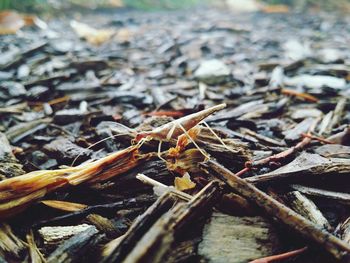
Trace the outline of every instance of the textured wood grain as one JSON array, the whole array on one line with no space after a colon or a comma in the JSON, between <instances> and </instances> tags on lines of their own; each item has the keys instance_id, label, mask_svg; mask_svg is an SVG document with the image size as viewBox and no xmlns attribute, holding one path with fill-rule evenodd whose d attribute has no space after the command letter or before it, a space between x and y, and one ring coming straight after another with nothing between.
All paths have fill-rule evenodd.
<instances>
[{"instance_id":1,"label":"textured wood grain","mask_svg":"<svg viewBox=\"0 0 350 263\"><path fill-rule=\"evenodd\" d=\"M227 263L229 258L229 263L245 263L251 260L275 254L275 253L279 252L279 242L274 229L270 222L263 218L258 216L252 217L239 217L231 216L220 213L214 213L211 218L210 222L205 226L203 234L203 239L199 246L198 251L199 255L203 256L209 263Z\"/></svg>"}]
</instances>

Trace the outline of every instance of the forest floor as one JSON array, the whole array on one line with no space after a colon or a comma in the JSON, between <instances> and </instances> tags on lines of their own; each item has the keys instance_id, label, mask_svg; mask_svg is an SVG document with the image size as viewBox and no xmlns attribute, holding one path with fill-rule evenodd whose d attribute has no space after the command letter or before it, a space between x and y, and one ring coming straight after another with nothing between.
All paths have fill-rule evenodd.
<instances>
[{"instance_id":1,"label":"forest floor","mask_svg":"<svg viewBox=\"0 0 350 263\"><path fill-rule=\"evenodd\" d=\"M226 10L201 8L193 10L146 12L121 9L79 13L70 11L48 21L34 21L34 25L21 28L14 34L0 35L0 217L3 222L0 228L0 258L1 262L138 262L246 262L294 250L296 255L286 255L293 262L338 262L335 258L348 262L350 251L349 189L350 157L350 85L350 18L334 13L252 13L236 14ZM208 113L202 110L219 105ZM272 258L257 262L274 262ZM190 120L182 117L193 114Z\"/></svg>"}]
</instances>

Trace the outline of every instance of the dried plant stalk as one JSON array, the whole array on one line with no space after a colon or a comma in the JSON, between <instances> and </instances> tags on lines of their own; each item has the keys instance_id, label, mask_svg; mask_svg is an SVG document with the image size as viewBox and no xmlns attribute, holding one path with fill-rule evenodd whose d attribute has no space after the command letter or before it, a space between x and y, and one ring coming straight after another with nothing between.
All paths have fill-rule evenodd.
<instances>
[{"instance_id":1,"label":"dried plant stalk","mask_svg":"<svg viewBox=\"0 0 350 263\"><path fill-rule=\"evenodd\" d=\"M12 216L20 212L33 202L37 201L46 195L46 194L69 185L76 185L87 182L94 183L104 181L125 172L139 164L140 162L149 158L152 154L139 154L138 150L142 143L137 144L120 151L111 154L99 160L89 163L80 165L76 167L65 168L65 169L35 171L27 174L4 180L0 182L0 219L4 219Z\"/></svg>"}]
</instances>

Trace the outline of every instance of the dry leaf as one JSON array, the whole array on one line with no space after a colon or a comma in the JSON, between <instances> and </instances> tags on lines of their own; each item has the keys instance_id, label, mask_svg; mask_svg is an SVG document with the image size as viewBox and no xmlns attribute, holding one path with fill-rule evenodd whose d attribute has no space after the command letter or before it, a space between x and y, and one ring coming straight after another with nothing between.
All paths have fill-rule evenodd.
<instances>
[{"instance_id":1,"label":"dry leaf","mask_svg":"<svg viewBox=\"0 0 350 263\"><path fill-rule=\"evenodd\" d=\"M0 33L1 35L6 34L14 34L25 25L25 22L22 16L16 12L10 11L4 11L0 13Z\"/></svg>"},{"instance_id":2,"label":"dry leaf","mask_svg":"<svg viewBox=\"0 0 350 263\"><path fill-rule=\"evenodd\" d=\"M286 5L282 5L282 4L280 5L268 5L262 8L262 11L266 13L289 13L289 7Z\"/></svg>"},{"instance_id":3,"label":"dry leaf","mask_svg":"<svg viewBox=\"0 0 350 263\"><path fill-rule=\"evenodd\" d=\"M0 13L0 35L9 34L14 34L24 26L30 26L35 25L42 29L46 29L47 28L47 24L36 16L30 15L23 15L18 13L14 11L3 11L1 12Z\"/></svg>"},{"instance_id":4,"label":"dry leaf","mask_svg":"<svg viewBox=\"0 0 350 263\"><path fill-rule=\"evenodd\" d=\"M127 29L127 28L123 28L119 30L118 31L115 36L115 40L122 44L125 43L126 43L130 42L131 34L130 30Z\"/></svg>"},{"instance_id":5,"label":"dry leaf","mask_svg":"<svg viewBox=\"0 0 350 263\"><path fill-rule=\"evenodd\" d=\"M29 26L34 25L38 27L39 28L43 29L47 29L48 26L47 25L45 22L36 16L30 15L25 15L24 17L23 15L24 22L25 20L25 25Z\"/></svg>"},{"instance_id":6,"label":"dry leaf","mask_svg":"<svg viewBox=\"0 0 350 263\"><path fill-rule=\"evenodd\" d=\"M176 177L174 181L175 188L180 191L182 191L194 188L197 185L193 182L192 182L190 177L188 173L184 173L186 174L182 177Z\"/></svg>"},{"instance_id":7,"label":"dry leaf","mask_svg":"<svg viewBox=\"0 0 350 263\"><path fill-rule=\"evenodd\" d=\"M118 7L123 7L124 5L123 1L121 0L109 0L108 2L110 6L120 8Z\"/></svg>"},{"instance_id":8,"label":"dry leaf","mask_svg":"<svg viewBox=\"0 0 350 263\"><path fill-rule=\"evenodd\" d=\"M86 24L72 20L70 24L79 37L86 39L86 41L90 43L91 44L98 45L102 44L111 39L111 38L115 33L115 31L111 29L97 29L93 28Z\"/></svg>"}]
</instances>

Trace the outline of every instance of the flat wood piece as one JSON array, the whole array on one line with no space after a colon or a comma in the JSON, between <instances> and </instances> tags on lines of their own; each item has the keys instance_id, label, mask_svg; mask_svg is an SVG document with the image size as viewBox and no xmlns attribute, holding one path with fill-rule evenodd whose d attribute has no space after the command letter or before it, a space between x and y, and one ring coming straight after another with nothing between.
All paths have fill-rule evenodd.
<instances>
[{"instance_id":1,"label":"flat wood piece","mask_svg":"<svg viewBox=\"0 0 350 263\"><path fill-rule=\"evenodd\" d=\"M208 263L227 263L229 259L229 263L245 263L254 259L264 257L278 253L280 245L274 228L270 222L264 218L259 216L251 217L239 217L226 215L215 211L212 216L209 223L205 225L202 242L199 244L198 253L206 259Z\"/></svg>"}]
</instances>

